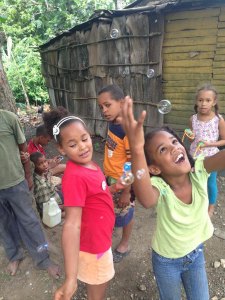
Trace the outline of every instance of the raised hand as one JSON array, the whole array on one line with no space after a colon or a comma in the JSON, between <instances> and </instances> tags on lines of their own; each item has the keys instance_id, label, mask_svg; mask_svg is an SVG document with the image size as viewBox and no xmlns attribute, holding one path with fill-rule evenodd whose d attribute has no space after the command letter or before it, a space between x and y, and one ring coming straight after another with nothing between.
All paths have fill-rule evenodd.
<instances>
[{"instance_id":1,"label":"raised hand","mask_svg":"<svg viewBox=\"0 0 225 300\"><path fill-rule=\"evenodd\" d=\"M143 124L145 119L146 113L146 111L142 111L138 119L139 120L135 120L133 110L133 101L129 96L125 96L124 102L122 108L121 116L118 121L122 126L129 140L130 145L131 149L142 147L144 146L144 137Z\"/></svg>"}]
</instances>

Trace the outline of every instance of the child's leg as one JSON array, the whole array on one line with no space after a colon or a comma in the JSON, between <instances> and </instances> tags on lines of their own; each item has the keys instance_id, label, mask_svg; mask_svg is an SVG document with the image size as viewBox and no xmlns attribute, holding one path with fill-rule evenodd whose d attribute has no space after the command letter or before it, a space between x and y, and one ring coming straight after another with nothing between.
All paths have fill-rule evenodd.
<instances>
[{"instance_id":1,"label":"child's leg","mask_svg":"<svg viewBox=\"0 0 225 300\"><path fill-rule=\"evenodd\" d=\"M167 258L162 256L158 254L154 251L152 251L152 262L154 274L155 276L158 289L159 290L160 300L176 300L181 299L181 274L183 266L183 258L173 259Z\"/></svg>"},{"instance_id":2,"label":"child's leg","mask_svg":"<svg viewBox=\"0 0 225 300\"><path fill-rule=\"evenodd\" d=\"M205 264L204 253L202 247L198 249L197 248L195 253L190 254L189 258L189 262L187 266L188 270L183 273L182 276L182 280L187 297L188 300L196 299L207 300L209 299L208 283L207 276L205 268Z\"/></svg>"},{"instance_id":3,"label":"child's leg","mask_svg":"<svg viewBox=\"0 0 225 300\"><path fill-rule=\"evenodd\" d=\"M98 285L93 285L87 284L87 290L88 300L104 300L105 298L106 290L108 283L107 281L106 283L105 283Z\"/></svg>"},{"instance_id":4,"label":"child's leg","mask_svg":"<svg viewBox=\"0 0 225 300\"><path fill-rule=\"evenodd\" d=\"M212 216L214 209L214 207L216 203L218 193L217 180L217 172L212 172L209 177L208 180L208 188L209 206L209 215Z\"/></svg>"},{"instance_id":5,"label":"child's leg","mask_svg":"<svg viewBox=\"0 0 225 300\"><path fill-rule=\"evenodd\" d=\"M134 222L134 219L132 219L127 225L123 227L122 232L122 237L120 241L119 245L118 245L116 250L119 252L124 253L128 251L129 249L128 250L129 244L129 240L131 235Z\"/></svg>"}]
</instances>

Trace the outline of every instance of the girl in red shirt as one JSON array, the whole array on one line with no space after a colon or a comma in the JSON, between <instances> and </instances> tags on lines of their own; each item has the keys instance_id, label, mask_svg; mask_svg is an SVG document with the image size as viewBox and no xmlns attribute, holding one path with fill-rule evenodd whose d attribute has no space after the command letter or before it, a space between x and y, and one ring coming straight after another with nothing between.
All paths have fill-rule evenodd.
<instances>
[{"instance_id":1,"label":"girl in red shirt","mask_svg":"<svg viewBox=\"0 0 225 300\"><path fill-rule=\"evenodd\" d=\"M65 116L65 109L61 108L45 113L43 118L45 125L49 132L56 140L60 153L67 156L68 160L62 181L62 189L64 197L64 205L66 214L62 234L62 245L64 257L66 278L64 283L55 293L55 300L66 300L71 299L77 288L77 278L87 284L87 291L88 299L104 300L105 294L108 281L114 277L114 271L111 247L112 241L112 234L115 221L114 211L112 197L109 191L114 192L125 187L118 181L114 186L108 187L106 183L105 178L99 166L92 161L93 150L92 141L88 130L84 122L80 118L73 116Z\"/></svg>"}]
</instances>

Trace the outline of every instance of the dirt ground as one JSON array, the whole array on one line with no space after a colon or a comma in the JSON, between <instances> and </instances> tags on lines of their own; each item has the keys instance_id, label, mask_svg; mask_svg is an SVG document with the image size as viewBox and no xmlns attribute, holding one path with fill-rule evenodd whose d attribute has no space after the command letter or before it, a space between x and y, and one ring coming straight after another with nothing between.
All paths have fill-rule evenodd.
<instances>
[{"instance_id":1,"label":"dirt ground","mask_svg":"<svg viewBox=\"0 0 225 300\"><path fill-rule=\"evenodd\" d=\"M136 203L135 223L130 243L131 251L129 255L120 263L115 265L116 274L114 278L110 283L107 293L107 300L127 300L131 299L138 300L155 300L159 299L150 261L151 247L151 240L155 225L156 217L154 209L147 210ZM25 252L27 257L22 261L19 271L16 276L12 277L6 274L5 270L7 262L3 249L0 244L0 300L47 300L52 299L54 291L63 281L63 277L58 280L51 279L45 271L35 269L29 254ZM225 269L221 265L216 268L214 262L225 258L225 240L214 235L205 245L206 266L208 275L210 290L210 299L217 300L225 299ZM219 197L214 215L212 220L217 232L225 232L225 205L224 201L225 195L225 177L218 176L219 193ZM60 243L62 227L59 225L51 229L44 229L50 248L50 252L51 258L63 268L63 260ZM103 158L103 154L98 150L101 150L101 141L95 141L95 159L101 166ZM84 285L79 283L79 288L74 300L86 300L86 295ZM115 247L120 237L120 231L115 231L113 238L113 247Z\"/></svg>"}]
</instances>

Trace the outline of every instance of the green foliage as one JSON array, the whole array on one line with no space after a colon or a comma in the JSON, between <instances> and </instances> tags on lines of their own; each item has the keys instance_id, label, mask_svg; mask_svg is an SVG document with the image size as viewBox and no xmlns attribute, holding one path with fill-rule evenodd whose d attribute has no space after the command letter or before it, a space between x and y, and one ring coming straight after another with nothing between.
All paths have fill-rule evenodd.
<instances>
[{"instance_id":1,"label":"green foliage","mask_svg":"<svg viewBox=\"0 0 225 300\"><path fill-rule=\"evenodd\" d=\"M0 0L0 27L5 33L7 37L11 36L13 43L12 51L14 59L7 57L7 51L5 47L4 62L8 79L14 94L16 100L22 102L24 98L20 80L22 80L29 98L31 102L44 102L48 101L48 97L47 93L40 70L40 58L37 50L37 46L52 38L56 35L76 25L88 20L95 10L100 9L115 9L115 0L27 0ZM124 5L133 1L125 0Z\"/></svg>"},{"instance_id":2,"label":"green foliage","mask_svg":"<svg viewBox=\"0 0 225 300\"><path fill-rule=\"evenodd\" d=\"M41 74L40 69L40 57L39 52L32 48L33 44L33 40L29 38L20 41L14 46L13 51L13 55L9 58L4 51L3 60L5 63L5 67L8 79L11 85L13 93L16 97L17 102L24 102L24 95L21 83L21 79L31 102L40 104L44 102L48 102L48 94L45 87L44 80Z\"/></svg>"}]
</instances>

